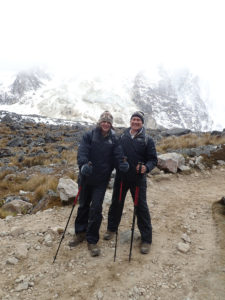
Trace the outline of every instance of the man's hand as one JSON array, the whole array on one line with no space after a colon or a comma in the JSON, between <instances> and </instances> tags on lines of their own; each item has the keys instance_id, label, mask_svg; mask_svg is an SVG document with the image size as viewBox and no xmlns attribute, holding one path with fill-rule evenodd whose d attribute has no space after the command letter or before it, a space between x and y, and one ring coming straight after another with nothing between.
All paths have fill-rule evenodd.
<instances>
[{"instance_id":1,"label":"man's hand","mask_svg":"<svg viewBox=\"0 0 225 300\"><path fill-rule=\"evenodd\" d=\"M90 176L92 173L93 169L91 164L89 163L85 164L81 167L81 174L85 176Z\"/></svg>"},{"instance_id":2,"label":"man's hand","mask_svg":"<svg viewBox=\"0 0 225 300\"><path fill-rule=\"evenodd\" d=\"M119 164L119 170L124 173L128 172L129 168L129 163L126 161L122 162Z\"/></svg>"},{"instance_id":3,"label":"man's hand","mask_svg":"<svg viewBox=\"0 0 225 300\"><path fill-rule=\"evenodd\" d=\"M145 165L143 163L141 166L141 172L139 171L140 165L139 163L136 167L136 170L138 174L142 174L146 173L147 169Z\"/></svg>"}]
</instances>

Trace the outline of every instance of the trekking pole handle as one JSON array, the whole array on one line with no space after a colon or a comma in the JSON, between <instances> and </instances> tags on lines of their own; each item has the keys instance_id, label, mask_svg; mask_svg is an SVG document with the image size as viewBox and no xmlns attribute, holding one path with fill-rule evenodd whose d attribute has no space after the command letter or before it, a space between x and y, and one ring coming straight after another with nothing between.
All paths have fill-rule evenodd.
<instances>
[{"instance_id":1,"label":"trekking pole handle","mask_svg":"<svg viewBox=\"0 0 225 300\"><path fill-rule=\"evenodd\" d=\"M141 174L142 166L143 165L145 164L142 162L138 162L139 167L138 170L138 174L140 175Z\"/></svg>"}]
</instances>

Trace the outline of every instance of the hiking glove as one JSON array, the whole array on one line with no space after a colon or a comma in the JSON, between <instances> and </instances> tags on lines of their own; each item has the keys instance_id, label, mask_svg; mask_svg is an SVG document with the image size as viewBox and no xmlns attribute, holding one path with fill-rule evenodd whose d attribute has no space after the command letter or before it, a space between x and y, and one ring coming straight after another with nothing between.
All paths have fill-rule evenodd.
<instances>
[{"instance_id":1,"label":"hiking glove","mask_svg":"<svg viewBox=\"0 0 225 300\"><path fill-rule=\"evenodd\" d=\"M124 173L128 172L129 168L129 163L125 161L126 162L121 162L119 165L119 171L123 172Z\"/></svg>"},{"instance_id":2,"label":"hiking glove","mask_svg":"<svg viewBox=\"0 0 225 300\"><path fill-rule=\"evenodd\" d=\"M88 164L84 164L81 168L81 174L85 176L90 176L92 173L92 169L93 171L92 165L91 165L87 163Z\"/></svg>"}]
</instances>

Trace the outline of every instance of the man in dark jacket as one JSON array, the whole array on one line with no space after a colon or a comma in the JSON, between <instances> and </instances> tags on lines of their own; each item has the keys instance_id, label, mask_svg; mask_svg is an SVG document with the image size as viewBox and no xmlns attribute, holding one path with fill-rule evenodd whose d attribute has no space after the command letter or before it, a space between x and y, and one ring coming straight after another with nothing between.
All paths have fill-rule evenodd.
<instances>
[{"instance_id":1,"label":"man in dark jacket","mask_svg":"<svg viewBox=\"0 0 225 300\"><path fill-rule=\"evenodd\" d=\"M105 193L110 177L112 171L115 166L119 166L120 170L126 172L129 168L129 164L124 162L123 161L123 156L122 149L112 129L113 117L108 111L104 111L101 115L96 128L95 129L84 134L78 149L78 155L77 159L81 175L81 181L80 183L82 187L77 214L75 221L75 235L73 240L69 244L72 248L86 239L88 243L88 248L92 256L97 256L100 254L100 250L97 245L99 238L99 231L102 220L102 205Z\"/></svg>"},{"instance_id":2,"label":"man in dark jacket","mask_svg":"<svg viewBox=\"0 0 225 300\"><path fill-rule=\"evenodd\" d=\"M120 171L117 171L115 179L112 199L112 203L109 209L107 231L104 236L104 240L110 240L114 235L118 228L121 219L125 198L128 190L130 190L133 200L135 199L135 191L138 183L139 189L138 205L136 210L137 218L137 223L141 236L141 245L140 250L142 254L146 254L149 252L152 241L152 230L150 214L146 198L146 191L147 187L146 180L146 174L152 170L157 164L157 155L154 142L150 137L145 134L145 130L143 126L144 122L144 112L137 111L131 116L130 123L130 127L124 132L120 138L120 143L122 146L124 154L127 158L129 165L129 171L123 175ZM121 199L119 202L121 181L123 182ZM140 168L139 162L142 163Z\"/></svg>"}]
</instances>

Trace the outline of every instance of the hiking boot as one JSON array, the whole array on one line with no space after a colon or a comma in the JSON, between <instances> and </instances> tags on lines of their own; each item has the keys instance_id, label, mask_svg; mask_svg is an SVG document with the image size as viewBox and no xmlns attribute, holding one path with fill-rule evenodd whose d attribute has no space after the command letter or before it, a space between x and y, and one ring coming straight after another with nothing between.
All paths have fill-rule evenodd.
<instances>
[{"instance_id":1,"label":"hiking boot","mask_svg":"<svg viewBox=\"0 0 225 300\"><path fill-rule=\"evenodd\" d=\"M88 250L89 250L92 257L99 256L100 254L100 250L98 246L96 245L98 244L89 244L88 242Z\"/></svg>"},{"instance_id":2,"label":"hiking boot","mask_svg":"<svg viewBox=\"0 0 225 300\"><path fill-rule=\"evenodd\" d=\"M142 242L140 248L140 252L143 254L148 254L149 253L151 244L144 242Z\"/></svg>"},{"instance_id":3,"label":"hiking boot","mask_svg":"<svg viewBox=\"0 0 225 300\"><path fill-rule=\"evenodd\" d=\"M103 239L106 240L111 240L114 236L116 232L114 232L107 230L105 234L104 235Z\"/></svg>"},{"instance_id":4,"label":"hiking boot","mask_svg":"<svg viewBox=\"0 0 225 300\"><path fill-rule=\"evenodd\" d=\"M70 241L69 244L70 247L75 247L86 239L86 233L84 232L80 232L82 233L76 233L78 234L74 235L73 240Z\"/></svg>"}]
</instances>

